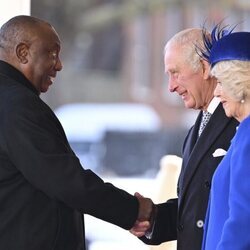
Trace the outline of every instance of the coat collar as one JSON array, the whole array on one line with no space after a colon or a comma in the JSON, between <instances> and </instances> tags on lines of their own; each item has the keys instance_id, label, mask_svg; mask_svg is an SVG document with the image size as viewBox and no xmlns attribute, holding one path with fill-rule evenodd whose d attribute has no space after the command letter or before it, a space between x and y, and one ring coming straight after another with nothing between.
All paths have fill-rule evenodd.
<instances>
[{"instance_id":1,"label":"coat collar","mask_svg":"<svg viewBox=\"0 0 250 250\"><path fill-rule=\"evenodd\" d=\"M29 80L24 76L21 72L11 65L5 62L0 60L0 74L4 75L9 78L10 78L23 85L29 89L37 95L39 96L39 93Z\"/></svg>"}]
</instances>

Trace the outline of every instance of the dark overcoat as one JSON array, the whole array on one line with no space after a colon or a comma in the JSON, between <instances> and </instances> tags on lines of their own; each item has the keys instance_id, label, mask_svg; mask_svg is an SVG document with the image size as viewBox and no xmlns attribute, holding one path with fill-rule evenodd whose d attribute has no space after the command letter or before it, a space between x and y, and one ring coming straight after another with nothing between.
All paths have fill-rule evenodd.
<instances>
[{"instance_id":1,"label":"dark overcoat","mask_svg":"<svg viewBox=\"0 0 250 250\"><path fill-rule=\"evenodd\" d=\"M210 119L207 125L197 141L198 131L201 119L202 112L200 112L194 125L189 131L185 139L183 149L183 161L177 189L178 199L172 199L164 203L158 205L158 214L151 241L143 237L142 240L148 244L159 244L163 242L177 239L177 250L200 250L202 245L203 229L213 173L217 167L223 156L214 157L213 154L217 148L227 150L235 133L238 122L233 118L226 117L222 105L219 104Z\"/></svg>"},{"instance_id":2,"label":"dark overcoat","mask_svg":"<svg viewBox=\"0 0 250 250\"><path fill-rule=\"evenodd\" d=\"M84 231L83 212L127 229L131 228L137 218L138 210L138 202L136 198L108 183L104 183L100 178L91 171L83 168L78 159L71 149L67 140L62 126L52 111L41 99L32 85L18 70L0 60L0 249L7 250L84 250Z\"/></svg>"}]
</instances>

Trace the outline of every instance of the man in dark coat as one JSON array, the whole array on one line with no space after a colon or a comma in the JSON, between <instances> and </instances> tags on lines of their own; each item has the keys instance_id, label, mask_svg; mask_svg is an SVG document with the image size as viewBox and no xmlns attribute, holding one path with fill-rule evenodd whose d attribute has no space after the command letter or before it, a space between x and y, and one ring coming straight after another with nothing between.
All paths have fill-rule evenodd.
<instances>
[{"instance_id":1,"label":"man in dark coat","mask_svg":"<svg viewBox=\"0 0 250 250\"><path fill-rule=\"evenodd\" d=\"M200 112L194 125L189 131L185 139L183 149L183 161L177 189L178 199L172 199L162 204L157 204L158 212L153 229L149 232L141 239L148 244L159 244L166 241L177 240L177 250L200 250L202 242L203 228L209 195L212 176L215 170L229 146L232 138L235 133L238 123L235 119L226 117L223 109L218 99L214 98L213 93L217 83L216 79L210 76L210 71L209 64L200 58L196 51L197 47L202 46L202 31L199 29L187 29L177 34L166 44L164 57L165 67L165 71L169 78L169 88L170 92L175 92L180 95L186 108L200 110ZM130 231L139 237L144 235L144 223L140 222ZM211 117L205 127L201 125L202 117Z\"/></svg>"},{"instance_id":2,"label":"man in dark coat","mask_svg":"<svg viewBox=\"0 0 250 250\"><path fill-rule=\"evenodd\" d=\"M57 33L50 24L42 20L28 16L18 16L11 19L1 27L0 34L0 170L0 250L84 250L84 233L83 212L119 226L125 229L130 229L137 219L142 220L148 220L153 207L151 199L139 199L103 181L91 171L83 168L69 145L61 125L52 111L39 97L41 92L46 92L56 76L57 72L63 68L59 57L60 47L60 41Z\"/></svg>"}]
</instances>

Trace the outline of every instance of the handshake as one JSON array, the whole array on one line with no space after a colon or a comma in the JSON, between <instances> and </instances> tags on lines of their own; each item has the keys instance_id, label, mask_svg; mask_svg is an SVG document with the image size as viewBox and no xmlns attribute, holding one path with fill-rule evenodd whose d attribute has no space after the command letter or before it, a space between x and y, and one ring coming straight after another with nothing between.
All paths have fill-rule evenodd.
<instances>
[{"instance_id":1,"label":"handshake","mask_svg":"<svg viewBox=\"0 0 250 250\"><path fill-rule=\"evenodd\" d=\"M157 207L156 206L152 201L151 199L143 197L143 196L138 193L134 193L137 198L139 202L139 208L138 217L135 223L131 229L128 231L134 235L138 237L141 237L152 230L154 223L157 211Z\"/></svg>"}]
</instances>

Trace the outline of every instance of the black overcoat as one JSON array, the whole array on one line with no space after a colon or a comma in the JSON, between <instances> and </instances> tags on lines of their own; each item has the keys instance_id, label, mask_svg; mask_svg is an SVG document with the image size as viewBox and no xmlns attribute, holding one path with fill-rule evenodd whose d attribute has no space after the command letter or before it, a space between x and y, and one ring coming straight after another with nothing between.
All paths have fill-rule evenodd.
<instances>
[{"instance_id":1,"label":"black overcoat","mask_svg":"<svg viewBox=\"0 0 250 250\"><path fill-rule=\"evenodd\" d=\"M32 85L18 70L0 60L0 249L7 250L84 250L84 232L83 213L89 214L127 229L131 228L137 217L138 211L138 202L136 198L108 183L104 183L100 178L91 171L83 168L70 147L61 124L52 111L41 99Z\"/></svg>"},{"instance_id":2,"label":"black overcoat","mask_svg":"<svg viewBox=\"0 0 250 250\"><path fill-rule=\"evenodd\" d=\"M238 122L233 118L226 117L222 105L219 104L201 135L197 141L197 136L202 113L200 112L194 125L189 131L185 139L183 149L183 161L177 189L178 199L172 199L164 203L158 205L158 214L152 239L149 240L144 237L141 239L148 244L159 244L163 242L177 239L177 250L200 250L201 248L203 233L203 226L205 218L211 183L212 176L223 156L217 157L212 156L216 149L222 149L227 150L235 133Z\"/></svg>"}]
</instances>

